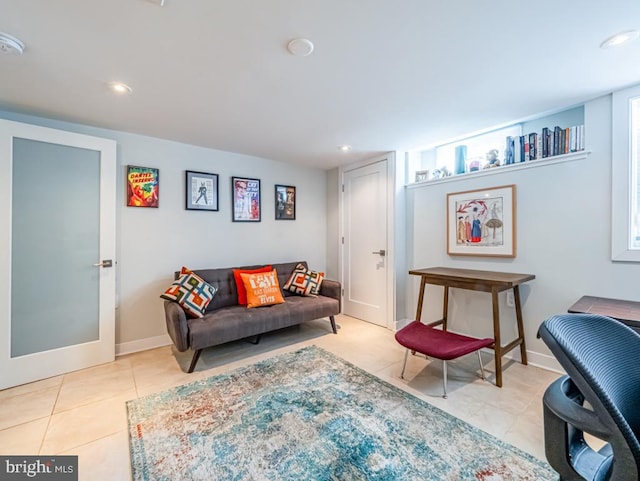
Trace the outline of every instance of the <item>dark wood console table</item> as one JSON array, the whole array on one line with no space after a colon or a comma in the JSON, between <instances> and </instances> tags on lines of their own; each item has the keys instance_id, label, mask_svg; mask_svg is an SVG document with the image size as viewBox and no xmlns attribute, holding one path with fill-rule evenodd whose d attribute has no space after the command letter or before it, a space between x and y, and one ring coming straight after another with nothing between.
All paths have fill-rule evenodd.
<instances>
[{"instance_id":1,"label":"dark wood console table","mask_svg":"<svg viewBox=\"0 0 640 481\"><path fill-rule=\"evenodd\" d=\"M520 345L521 362L526 365L527 361L522 314L519 290L519 284L535 279L536 275L439 267L423 269L410 270L408 274L420 276L421 280L417 307L416 320L420 320L423 306L424 293L426 284L439 285L444 287L443 318L428 325L442 325L446 330L448 311L449 287L492 293L494 343L492 347L495 353L496 377L496 385L502 388L502 357L516 347ZM518 331L518 337L507 345L501 346L498 293L513 288Z\"/></svg>"},{"instance_id":2,"label":"dark wood console table","mask_svg":"<svg viewBox=\"0 0 640 481\"><path fill-rule=\"evenodd\" d=\"M570 313L585 313L602 315L613 318L627 325L640 333L640 302L590 296L583 296L567 310Z\"/></svg>"}]
</instances>

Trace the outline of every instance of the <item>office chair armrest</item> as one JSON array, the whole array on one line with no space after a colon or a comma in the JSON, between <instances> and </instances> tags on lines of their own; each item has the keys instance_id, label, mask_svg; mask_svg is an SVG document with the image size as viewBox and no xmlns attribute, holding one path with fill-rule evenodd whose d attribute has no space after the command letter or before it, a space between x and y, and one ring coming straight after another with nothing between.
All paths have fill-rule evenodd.
<instances>
[{"instance_id":1,"label":"office chair armrest","mask_svg":"<svg viewBox=\"0 0 640 481\"><path fill-rule=\"evenodd\" d=\"M604 440L607 440L611 434L610 430L603 424L594 411L583 406L584 397L577 388L568 376L563 376L550 385L545 392L543 399L544 405L559 418L578 429Z\"/></svg>"}]
</instances>

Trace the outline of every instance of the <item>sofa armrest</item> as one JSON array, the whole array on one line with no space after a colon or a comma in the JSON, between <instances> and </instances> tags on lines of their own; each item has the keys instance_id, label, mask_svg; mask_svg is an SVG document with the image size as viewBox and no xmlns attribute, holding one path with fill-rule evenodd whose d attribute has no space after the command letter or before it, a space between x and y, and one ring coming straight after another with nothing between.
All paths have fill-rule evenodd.
<instances>
[{"instance_id":1,"label":"sofa armrest","mask_svg":"<svg viewBox=\"0 0 640 481\"><path fill-rule=\"evenodd\" d=\"M164 306L167 330L178 351L183 352L189 348L188 331L188 326L185 312L177 303L165 300L164 302Z\"/></svg>"},{"instance_id":2,"label":"sofa armrest","mask_svg":"<svg viewBox=\"0 0 640 481\"><path fill-rule=\"evenodd\" d=\"M341 297L342 295L340 282L332 280L324 279L322 282L320 290L320 295L336 299L340 305L339 310L341 313Z\"/></svg>"}]
</instances>

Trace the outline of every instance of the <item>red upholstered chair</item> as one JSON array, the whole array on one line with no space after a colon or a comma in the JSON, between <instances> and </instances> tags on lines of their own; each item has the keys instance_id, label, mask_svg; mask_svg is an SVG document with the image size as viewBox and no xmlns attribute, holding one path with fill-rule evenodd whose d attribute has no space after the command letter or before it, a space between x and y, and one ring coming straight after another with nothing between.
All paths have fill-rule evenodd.
<instances>
[{"instance_id":1,"label":"red upholstered chair","mask_svg":"<svg viewBox=\"0 0 640 481\"><path fill-rule=\"evenodd\" d=\"M443 386L444 392L443 397L447 399L447 365L446 361L451 360L476 351L479 359L482 379L484 380L484 370L479 350L492 345L495 341L490 338L478 339L438 329L424 324L419 321L414 321L395 333L395 337L398 343L406 348L401 378L404 378L404 374L409 351L420 353L443 361Z\"/></svg>"}]
</instances>

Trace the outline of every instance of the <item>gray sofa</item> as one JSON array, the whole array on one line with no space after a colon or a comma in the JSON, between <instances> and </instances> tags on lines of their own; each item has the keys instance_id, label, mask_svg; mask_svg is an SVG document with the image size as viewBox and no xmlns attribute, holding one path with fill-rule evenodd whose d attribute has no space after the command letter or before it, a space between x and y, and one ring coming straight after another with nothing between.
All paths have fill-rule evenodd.
<instances>
[{"instance_id":1,"label":"gray sofa","mask_svg":"<svg viewBox=\"0 0 640 481\"><path fill-rule=\"evenodd\" d=\"M337 333L334 315L339 314L341 310L341 287L340 282L324 279L321 285L320 295L314 297L297 295L282 289L297 264L301 263L307 265L304 261L271 265L276 269L279 283L285 302L271 306L251 308L237 304L237 291L232 269L256 269L264 265L196 270L192 271L218 290L214 298L208 306L203 318L190 318L178 304L170 301L164 301L167 330L177 349L181 352L192 349L194 353L188 373L193 371L203 349L236 340L256 336L255 344L263 333L317 319L329 317L333 333Z\"/></svg>"}]
</instances>

